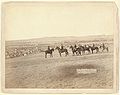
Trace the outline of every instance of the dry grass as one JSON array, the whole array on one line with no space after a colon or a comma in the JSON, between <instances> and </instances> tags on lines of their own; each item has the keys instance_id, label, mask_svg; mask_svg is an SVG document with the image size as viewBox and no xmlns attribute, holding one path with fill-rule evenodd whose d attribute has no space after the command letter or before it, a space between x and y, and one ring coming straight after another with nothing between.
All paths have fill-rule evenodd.
<instances>
[{"instance_id":1,"label":"dry grass","mask_svg":"<svg viewBox=\"0 0 120 95\"><path fill-rule=\"evenodd\" d=\"M57 51L54 52L54 57L52 58L44 58L44 54L43 53L21 57L11 59L7 59L5 69L6 67L5 80L5 84L6 88L67 88L65 89L72 88L94 88L98 89L100 88L104 88L109 89L107 88L112 88L113 82L113 76L112 78L113 71L112 67L113 63L113 53L109 52L110 53L102 53L94 54L79 56L73 56L70 54L69 56L65 57L66 56L60 57L59 56ZM76 69L80 69L81 68L92 68L97 69L97 73L93 74L77 74Z\"/></svg>"}]
</instances>

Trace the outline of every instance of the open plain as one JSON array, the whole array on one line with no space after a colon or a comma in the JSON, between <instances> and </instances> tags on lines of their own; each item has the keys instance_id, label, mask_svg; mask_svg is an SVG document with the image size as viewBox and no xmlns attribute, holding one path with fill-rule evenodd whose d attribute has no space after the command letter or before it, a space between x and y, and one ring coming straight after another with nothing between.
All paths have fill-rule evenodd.
<instances>
[{"instance_id":1,"label":"open plain","mask_svg":"<svg viewBox=\"0 0 120 95\"><path fill-rule=\"evenodd\" d=\"M58 88L65 89L76 89L87 88L92 89L97 88L95 89L100 89L105 88L103 89L108 89L113 87L113 60L114 62L113 55L113 44L110 44L109 42L109 52L105 52L107 51L92 54L88 54L86 53L85 55L73 56L71 51L68 47L69 52L69 56L65 56L63 53L61 58L58 52L56 49L53 53L53 57L51 57L45 58L44 56L44 52L33 54L27 56L23 56L14 58L10 58L5 60L5 87L8 88L37 88L44 89L42 88L48 89L46 88L55 89L60 89ZM96 69L97 72L95 73L83 74L77 73L77 69Z\"/></svg>"}]
</instances>

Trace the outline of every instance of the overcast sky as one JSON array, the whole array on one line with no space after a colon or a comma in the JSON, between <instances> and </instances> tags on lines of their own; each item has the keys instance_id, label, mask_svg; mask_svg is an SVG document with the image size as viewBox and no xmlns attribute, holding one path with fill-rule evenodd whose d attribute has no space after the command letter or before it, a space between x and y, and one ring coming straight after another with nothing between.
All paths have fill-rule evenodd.
<instances>
[{"instance_id":1,"label":"overcast sky","mask_svg":"<svg viewBox=\"0 0 120 95\"><path fill-rule=\"evenodd\" d=\"M115 30L116 17L115 13L116 15L115 7L113 3L10 3L6 4L4 9L5 23L5 34L6 40L10 40L27 39L44 37L72 36L79 36L98 35L113 35L114 30Z\"/></svg>"}]
</instances>

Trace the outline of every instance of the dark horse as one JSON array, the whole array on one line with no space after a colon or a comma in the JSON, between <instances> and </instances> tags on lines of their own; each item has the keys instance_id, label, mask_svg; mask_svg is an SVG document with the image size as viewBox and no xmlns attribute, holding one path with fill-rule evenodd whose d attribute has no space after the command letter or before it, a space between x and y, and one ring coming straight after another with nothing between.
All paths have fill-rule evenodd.
<instances>
[{"instance_id":1,"label":"dark horse","mask_svg":"<svg viewBox=\"0 0 120 95\"><path fill-rule=\"evenodd\" d=\"M86 49L88 51L90 50L88 49L83 46L79 46L77 49L77 51L78 51L80 55L85 54Z\"/></svg>"},{"instance_id":2,"label":"dark horse","mask_svg":"<svg viewBox=\"0 0 120 95\"><path fill-rule=\"evenodd\" d=\"M91 49L93 55L94 51L95 49L97 54L99 52L99 48L95 46L89 46L90 50Z\"/></svg>"},{"instance_id":3,"label":"dark horse","mask_svg":"<svg viewBox=\"0 0 120 95\"><path fill-rule=\"evenodd\" d=\"M50 57L53 57L53 53L54 49L53 47L52 49L48 50L45 51L45 58L47 58L47 54L50 54Z\"/></svg>"},{"instance_id":4,"label":"dark horse","mask_svg":"<svg viewBox=\"0 0 120 95\"><path fill-rule=\"evenodd\" d=\"M65 57L66 56L69 54L67 49L60 49L60 47L56 47L56 48L58 51L61 58L61 53L65 53Z\"/></svg>"},{"instance_id":5,"label":"dark horse","mask_svg":"<svg viewBox=\"0 0 120 95\"><path fill-rule=\"evenodd\" d=\"M72 46L69 47L72 49L73 55L76 53L76 55L83 55L81 54L85 53L85 48L82 46L76 47L76 48Z\"/></svg>"},{"instance_id":6,"label":"dark horse","mask_svg":"<svg viewBox=\"0 0 120 95\"><path fill-rule=\"evenodd\" d=\"M76 48L71 45L70 47L72 51L73 55L77 54L76 55L79 53L78 52L78 48Z\"/></svg>"}]
</instances>

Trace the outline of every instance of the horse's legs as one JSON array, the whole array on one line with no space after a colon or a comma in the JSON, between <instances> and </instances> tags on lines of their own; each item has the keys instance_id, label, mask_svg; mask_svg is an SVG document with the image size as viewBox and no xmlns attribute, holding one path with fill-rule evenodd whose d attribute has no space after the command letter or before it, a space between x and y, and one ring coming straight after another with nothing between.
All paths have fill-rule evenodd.
<instances>
[{"instance_id":1,"label":"horse's legs","mask_svg":"<svg viewBox=\"0 0 120 95\"><path fill-rule=\"evenodd\" d=\"M66 51L65 54L66 57L68 55L68 51Z\"/></svg>"},{"instance_id":2,"label":"horse's legs","mask_svg":"<svg viewBox=\"0 0 120 95\"><path fill-rule=\"evenodd\" d=\"M98 52L100 52L99 49L98 47Z\"/></svg>"},{"instance_id":3,"label":"horse's legs","mask_svg":"<svg viewBox=\"0 0 120 95\"><path fill-rule=\"evenodd\" d=\"M67 56L67 52L65 52L65 56Z\"/></svg>"},{"instance_id":4,"label":"horse's legs","mask_svg":"<svg viewBox=\"0 0 120 95\"><path fill-rule=\"evenodd\" d=\"M109 52L108 46L106 49L107 49L107 52Z\"/></svg>"},{"instance_id":5,"label":"horse's legs","mask_svg":"<svg viewBox=\"0 0 120 95\"><path fill-rule=\"evenodd\" d=\"M96 53L98 53L98 49L96 49Z\"/></svg>"},{"instance_id":6,"label":"horse's legs","mask_svg":"<svg viewBox=\"0 0 120 95\"><path fill-rule=\"evenodd\" d=\"M69 55L68 51L66 51L66 54Z\"/></svg>"},{"instance_id":7,"label":"horse's legs","mask_svg":"<svg viewBox=\"0 0 120 95\"><path fill-rule=\"evenodd\" d=\"M61 53L59 52L60 57L61 57Z\"/></svg>"},{"instance_id":8,"label":"horse's legs","mask_svg":"<svg viewBox=\"0 0 120 95\"><path fill-rule=\"evenodd\" d=\"M87 50L87 54L89 54L89 52L91 51Z\"/></svg>"},{"instance_id":9,"label":"horse's legs","mask_svg":"<svg viewBox=\"0 0 120 95\"><path fill-rule=\"evenodd\" d=\"M75 54L74 53L76 52L73 51L73 57Z\"/></svg>"},{"instance_id":10,"label":"horse's legs","mask_svg":"<svg viewBox=\"0 0 120 95\"><path fill-rule=\"evenodd\" d=\"M93 48L92 50L92 55L93 53Z\"/></svg>"},{"instance_id":11,"label":"horse's legs","mask_svg":"<svg viewBox=\"0 0 120 95\"><path fill-rule=\"evenodd\" d=\"M96 53L100 52L99 51L98 47L97 49L96 47Z\"/></svg>"},{"instance_id":12,"label":"horse's legs","mask_svg":"<svg viewBox=\"0 0 120 95\"><path fill-rule=\"evenodd\" d=\"M81 51L77 51L79 56L80 54L81 56Z\"/></svg>"},{"instance_id":13,"label":"horse's legs","mask_svg":"<svg viewBox=\"0 0 120 95\"><path fill-rule=\"evenodd\" d=\"M76 56L77 54L77 52L75 51Z\"/></svg>"},{"instance_id":14,"label":"horse's legs","mask_svg":"<svg viewBox=\"0 0 120 95\"><path fill-rule=\"evenodd\" d=\"M79 55L77 51L75 52L77 56L78 55Z\"/></svg>"},{"instance_id":15,"label":"horse's legs","mask_svg":"<svg viewBox=\"0 0 120 95\"><path fill-rule=\"evenodd\" d=\"M86 50L85 49L84 54L86 54Z\"/></svg>"},{"instance_id":16,"label":"horse's legs","mask_svg":"<svg viewBox=\"0 0 120 95\"><path fill-rule=\"evenodd\" d=\"M85 54L85 50L81 51L84 53L82 54Z\"/></svg>"},{"instance_id":17,"label":"horse's legs","mask_svg":"<svg viewBox=\"0 0 120 95\"><path fill-rule=\"evenodd\" d=\"M98 49L96 49L96 53L98 53Z\"/></svg>"},{"instance_id":18,"label":"horse's legs","mask_svg":"<svg viewBox=\"0 0 120 95\"><path fill-rule=\"evenodd\" d=\"M83 53L81 50L80 52L81 56Z\"/></svg>"},{"instance_id":19,"label":"horse's legs","mask_svg":"<svg viewBox=\"0 0 120 95\"><path fill-rule=\"evenodd\" d=\"M53 54L51 52L51 57L53 57Z\"/></svg>"},{"instance_id":20,"label":"horse's legs","mask_svg":"<svg viewBox=\"0 0 120 95\"><path fill-rule=\"evenodd\" d=\"M72 53L73 54L74 54L73 50Z\"/></svg>"},{"instance_id":21,"label":"horse's legs","mask_svg":"<svg viewBox=\"0 0 120 95\"><path fill-rule=\"evenodd\" d=\"M82 55L80 50L79 53L81 55Z\"/></svg>"},{"instance_id":22,"label":"horse's legs","mask_svg":"<svg viewBox=\"0 0 120 95\"><path fill-rule=\"evenodd\" d=\"M86 50L86 54L88 54L89 50L87 48Z\"/></svg>"},{"instance_id":23,"label":"horse's legs","mask_svg":"<svg viewBox=\"0 0 120 95\"><path fill-rule=\"evenodd\" d=\"M45 58L47 58L47 53L45 53Z\"/></svg>"},{"instance_id":24,"label":"horse's legs","mask_svg":"<svg viewBox=\"0 0 120 95\"><path fill-rule=\"evenodd\" d=\"M103 47L102 53L105 49Z\"/></svg>"},{"instance_id":25,"label":"horse's legs","mask_svg":"<svg viewBox=\"0 0 120 95\"><path fill-rule=\"evenodd\" d=\"M90 50L88 50L88 51L90 55Z\"/></svg>"}]
</instances>

